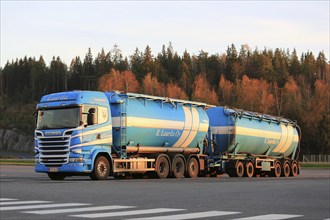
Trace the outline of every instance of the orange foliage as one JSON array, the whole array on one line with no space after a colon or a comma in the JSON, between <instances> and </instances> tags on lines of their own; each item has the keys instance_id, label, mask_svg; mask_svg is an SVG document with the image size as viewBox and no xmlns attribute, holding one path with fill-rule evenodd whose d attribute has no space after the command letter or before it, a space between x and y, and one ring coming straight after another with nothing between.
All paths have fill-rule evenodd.
<instances>
[{"instance_id":1,"label":"orange foliage","mask_svg":"<svg viewBox=\"0 0 330 220\"><path fill-rule=\"evenodd\" d=\"M269 84L265 80L251 79L248 76L244 75L242 79L237 83L235 87L237 96L237 105L241 108L262 113L267 113L271 112L275 104L275 100L273 95L271 93Z\"/></svg>"},{"instance_id":2,"label":"orange foliage","mask_svg":"<svg viewBox=\"0 0 330 220\"><path fill-rule=\"evenodd\" d=\"M104 91L113 91L134 92L138 92L139 86L139 84L135 77L135 75L130 71L125 71L121 72L117 70L113 69L111 69L110 73L108 73L99 78L99 90Z\"/></svg>"},{"instance_id":3,"label":"orange foliage","mask_svg":"<svg viewBox=\"0 0 330 220\"><path fill-rule=\"evenodd\" d=\"M126 71L121 72L125 89L123 90L126 92L139 92L139 83L136 78L134 73L133 73L130 71L126 70Z\"/></svg>"},{"instance_id":4,"label":"orange foliage","mask_svg":"<svg viewBox=\"0 0 330 220\"><path fill-rule=\"evenodd\" d=\"M259 107L257 111L264 113L272 113L272 115L275 111L274 112L275 99L273 95L272 93L271 95L271 89L269 85L266 81L262 80L261 81L257 80L259 81L258 92L260 100L259 101Z\"/></svg>"},{"instance_id":5,"label":"orange foliage","mask_svg":"<svg viewBox=\"0 0 330 220\"><path fill-rule=\"evenodd\" d=\"M217 105L218 103L218 98L216 93L214 89L210 89L210 87L208 83L205 78L205 76L204 74L200 74L196 76L195 79L193 86L192 100L197 101L204 102L208 104L212 104Z\"/></svg>"},{"instance_id":6,"label":"orange foliage","mask_svg":"<svg viewBox=\"0 0 330 220\"><path fill-rule=\"evenodd\" d=\"M311 99L310 102L310 108L307 114L310 114L308 118L314 122L315 125L318 121L322 120L322 116L324 115L328 115L330 111L330 84L326 83L325 82L317 79L314 85L315 86L314 95Z\"/></svg>"},{"instance_id":7,"label":"orange foliage","mask_svg":"<svg viewBox=\"0 0 330 220\"><path fill-rule=\"evenodd\" d=\"M165 88L163 84L158 82L157 78L150 73L147 73L144 78L143 80L144 94L154 95L159 96L164 96L165 94Z\"/></svg>"},{"instance_id":8,"label":"orange foliage","mask_svg":"<svg viewBox=\"0 0 330 220\"><path fill-rule=\"evenodd\" d=\"M185 92L175 83L173 84L174 83L170 83L166 85L166 96L172 98L183 99L187 99L187 96Z\"/></svg>"},{"instance_id":9,"label":"orange foliage","mask_svg":"<svg viewBox=\"0 0 330 220\"><path fill-rule=\"evenodd\" d=\"M219 98L222 104L223 103L225 105L229 103L233 96L233 88L234 86L232 82L228 80L227 81L222 73L219 83Z\"/></svg>"},{"instance_id":10,"label":"orange foliage","mask_svg":"<svg viewBox=\"0 0 330 220\"><path fill-rule=\"evenodd\" d=\"M283 92L283 113L285 114L289 112L290 113L296 113L297 116L299 110L301 106L302 100L302 96L298 86L296 82L292 76L290 76L288 82L285 84Z\"/></svg>"}]
</instances>

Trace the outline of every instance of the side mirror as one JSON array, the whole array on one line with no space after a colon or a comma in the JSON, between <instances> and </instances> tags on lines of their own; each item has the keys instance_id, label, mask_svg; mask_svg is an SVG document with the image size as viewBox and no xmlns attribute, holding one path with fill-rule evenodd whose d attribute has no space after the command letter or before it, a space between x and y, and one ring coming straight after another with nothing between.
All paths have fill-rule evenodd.
<instances>
[{"instance_id":1,"label":"side mirror","mask_svg":"<svg viewBox=\"0 0 330 220\"><path fill-rule=\"evenodd\" d=\"M36 110L33 114L35 119L35 124L37 124L38 116L38 112Z\"/></svg>"},{"instance_id":2,"label":"side mirror","mask_svg":"<svg viewBox=\"0 0 330 220\"><path fill-rule=\"evenodd\" d=\"M90 108L89 111L88 115L87 116L87 125L94 125L95 123L95 110L94 108Z\"/></svg>"}]
</instances>

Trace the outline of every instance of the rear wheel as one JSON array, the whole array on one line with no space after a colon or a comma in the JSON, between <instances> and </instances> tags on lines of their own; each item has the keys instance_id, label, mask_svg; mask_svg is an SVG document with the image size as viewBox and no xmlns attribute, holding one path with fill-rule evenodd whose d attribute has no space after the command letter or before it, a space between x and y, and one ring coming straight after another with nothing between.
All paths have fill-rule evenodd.
<instances>
[{"instance_id":1,"label":"rear wheel","mask_svg":"<svg viewBox=\"0 0 330 220\"><path fill-rule=\"evenodd\" d=\"M252 162L248 162L246 165L246 176L250 178L253 177L254 173L254 167Z\"/></svg>"},{"instance_id":2,"label":"rear wheel","mask_svg":"<svg viewBox=\"0 0 330 220\"><path fill-rule=\"evenodd\" d=\"M244 166L242 162L241 161L237 161L236 166L236 171L237 177L243 177L244 173Z\"/></svg>"},{"instance_id":3,"label":"rear wheel","mask_svg":"<svg viewBox=\"0 0 330 220\"><path fill-rule=\"evenodd\" d=\"M48 177L52 180L64 180L66 176L65 174L61 173L47 173Z\"/></svg>"},{"instance_id":4,"label":"rear wheel","mask_svg":"<svg viewBox=\"0 0 330 220\"><path fill-rule=\"evenodd\" d=\"M173 159L172 166L172 170L174 177L179 178L185 177L184 176L185 168L185 164L183 158L179 156L180 157L176 157Z\"/></svg>"},{"instance_id":5,"label":"rear wheel","mask_svg":"<svg viewBox=\"0 0 330 220\"><path fill-rule=\"evenodd\" d=\"M274 166L274 170L271 171L270 176L276 177L280 177L282 172L281 165L279 162L276 162Z\"/></svg>"},{"instance_id":6,"label":"rear wheel","mask_svg":"<svg viewBox=\"0 0 330 220\"><path fill-rule=\"evenodd\" d=\"M110 171L110 167L109 162L107 158L103 156L98 156L96 160L94 166L94 168L91 174L90 175L91 179L96 180L104 180L108 178Z\"/></svg>"},{"instance_id":7,"label":"rear wheel","mask_svg":"<svg viewBox=\"0 0 330 220\"><path fill-rule=\"evenodd\" d=\"M195 158L190 158L187 166L188 177L192 178L196 178L198 176L199 172L199 164L197 159Z\"/></svg>"},{"instance_id":8,"label":"rear wheel","mask_svg":"<svg viewBox=\"0 0 330 220\"><path fill-rule=\"evenodd\" d=\"M299 169L298 165L296 161L295 160L292 164L291 169L291 176L295 176L294 177L298 176L299 170Z\"/></svg>"},{"instance_id":9,"label":"rear wheel","mask_svg":"<svg viewBox=\"0 0 330 220\"><path fill-rule=\"evenodd\" d=\"M157 158L156 165L156 173L158 177L159 178L161 179L166 178L168 177L170 168L169 169L169 164L168 159L164 156L160 156Z\"/></svg>"},{"instance_id":10,"label":"rear wheel","mask_svg":"<svg viewBox=\"0 0 330 220\"><path fill-rule=\"evenodd\" d=\"M291 170L290 166L288 162L285 162L283 166L283 176L285 177L289 177Z\"/></svg>"}]
</instances>

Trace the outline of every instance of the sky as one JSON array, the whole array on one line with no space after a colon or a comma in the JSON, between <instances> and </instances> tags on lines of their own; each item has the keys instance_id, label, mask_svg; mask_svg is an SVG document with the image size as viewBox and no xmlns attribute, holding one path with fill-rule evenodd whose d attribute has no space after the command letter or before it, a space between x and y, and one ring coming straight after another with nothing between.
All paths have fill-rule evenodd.
<instances>
[{"instance_id":1,"label":"sky","mask_svg":"<svg viewBox=\"0 0 330 220\"><path fill-rule=\"evenodd\" d=\"M198 55L202 50L211 54L224 54L229 45L234 44L238 50L243 44L247 44L253 50L274 49L288 49L291 53L295 47L299 55L310 51L317 57L318 53L323 50L329 62L330 40L329 27L330 0L319 1L160 1L28 1L0 0L1 5L1 68L8 62L25 56L38 58L42 55L48 66L53 56L59 56L66 64L70 65L72 59L77 56L84 57L90 47L94 58L103 47L106 52L111 51L116 43L123 55L129 57L137 48L143 52L148 44L154 56L161 52L163 45L168 46L170 41L174 50L181 56L186 49L191 55Z\"/></svg>"}]
</instances>

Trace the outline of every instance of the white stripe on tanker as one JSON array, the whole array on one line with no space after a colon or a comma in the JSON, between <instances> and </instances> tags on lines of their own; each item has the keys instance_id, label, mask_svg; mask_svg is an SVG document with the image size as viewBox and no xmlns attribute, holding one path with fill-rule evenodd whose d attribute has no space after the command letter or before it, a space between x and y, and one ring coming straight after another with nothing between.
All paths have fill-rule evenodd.
<instances>
[{"instance_id":1,"label":"white stripe on tanker","mask_svg":"<svg viewBox=\"0 0 330 220\"><path fill-rule=\"evenodd\" d=\"M287 126L286 126L283 124L281 124L281 134L280 141L276 147L274 148L273 152L280 152L280 150L285 144L287 140L288 136L288 130Z\"/></svg>"},{"instance_id":2,"label":"white stripe on tanker","mask_svg":"<svg viewBox=\"0 0 330 220\"><path fill-rule=\"evenodd\" d=\"M167 120L159 119L146 118L138 117L126 117L127 125L127 127L137 127L148 128L152 128L169 129L182 130L184 126L184 122L182 121ZM122 123L120 123L120 117L112 117L113 128L114 127L126 126L125 125L124 118L122 118Z\"/></svg>"},{"instance_id":3,"label":"white stripe on tanker","mask_svg":"<svg viewBox=\"0 0 330 220\"><path fill-rule=\"evenodd\" d=\"M184 129L180 137L177 141L173 146L174 147L180 147L182 145L189 135L191 131L193 125L192 122L192 115L190 109L188 107L182 106L183 110L184 110L185 118Z\"/></svg>"},{"instance_id":4,"label":"white stripe on tanker","mask_svg":"<svg viewBox=\"0 0 330 220\"><path fill-rule=\"evenodd\" d=\"M197 134L199 126L199 115L197 109L193 108L192 109L192 127L190 131L189 135L185 141L180 147L186 148L195 138Z\"/></svg>"}]
</instances>

